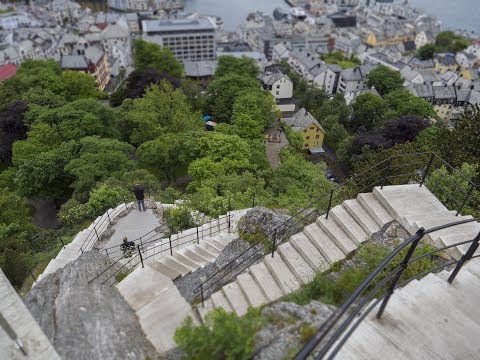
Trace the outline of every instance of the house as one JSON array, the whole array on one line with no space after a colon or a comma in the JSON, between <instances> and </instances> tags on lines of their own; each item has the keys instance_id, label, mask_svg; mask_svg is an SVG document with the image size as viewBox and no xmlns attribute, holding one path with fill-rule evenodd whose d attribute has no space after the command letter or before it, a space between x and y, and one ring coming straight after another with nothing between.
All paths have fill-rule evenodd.
<instances>
[{"instance_id":1,"label":"house","mask_svg":"<svg viewBox=\"0 0 480 360\"><path fill-rule=\"evenodd\" d=\"M285 44L281 43L279 43L273 47L272 59L273 61L278 62L283 60L287 60L289 57L289 51Z\"/></svg>"},{"instance_id":2,"label":"house","mask_svg":"<svg viewBox=\"0 0 480 360\"><path fill-rule=\"evenodd\" d=\"M312 70L313 80L314 84L322 88L324 88L328 95L334 95L337 91L340 75L342 69L338 65L334 64L326 64L317 69Z\"/></svg>"},{"instance_id":3,"label":"house","mask_svg":"<svg viewBox=\"0 0 480 360\"><path fill-rule=\"evenodd\" d=\"M105 52L97 47L91 46L84 48L79 47L70 55L63 55L60 60L61 68L64 70L78 71L90 74L96 78L98 88L103 91L110 80L110 76L108 60Z\"/></svg>"},{"instance_id":4,"label":"house","mask_svg":"<svg viewBox=\"0 0 480 360\"><path fill-rule=\"evenodd\" d=\"M266 68L262 80L264 87L264 89L269 91L275 99L278 109L282 112L293 112L295 109L295 105L292 99L293 93L293 83L288 75L284 74L280 67L274 65Z\"/></svg>"},{"instance_id":5,"label":"house","mask_svg":"<svg viewBox=\"0 0 480 360\"><path fill-rule=\"evenodd\" d=\"M296 72L303 76L306 80L312 82L313 80L312 71L316 69L321 67L323 63L320 59L320 57L316 50L311 48L305 49L298 49L290 51L288 62Z\"/></svg>"},{"instance_id":6,"label":"house","mask_svg":"<svg viewBox=\"0 0 480 360\"><path fill-rule=\"evenodd\" d=\"M285 125L289 126L296 131L302 132L304 139L304 145L302 149L312 151L317 150L322 148L325 135L325 131L317 120L303 107L290 118L285 118L281 120Z\"/></svg>"},{"instance_id":7,"label":"house","mask_svg":"<svg viewBox=\"0 0 480 360\"><path fill-rule=\"evenodd\" d=\"M17 68L15 65L11 64L5 64L0 66L0 83L14 76L15 76L16 72L17 72Z\"/></svg>"},{"instance_id":8,"label":"house","mask_svg":"<svg viewBox=\"0 0 480 360\"><path fill-rule=\"evenodd\" d=\"M433 61L434 60L428 59L430 60L421 60L415 57L414 57L410 60L409 60L407 64L410 68L415 69L434 69L435 65Z\"/></svg>"},{"instance_id":9,"label":"house","mask_svg":"<svg viewBox=\"0 0 480 360\"><path fill-rule=\"evenodd\" d=\"M428 32L424 31L420 31L420 32L416 34L414 42L417 49L426 45L434 42L434 37Z\"/></svg>"},{"instance_id":10,"label":"house","mask_svg":"<svg viewBox=\"0 0 480 360\"><path fill-rule=\"evenodd\" d=\"M461 77L466 80L477 80L480 78L479 71L476 69L469 69L460 73L460 77Z\"/></svg>"},{"instance_id":11,"label":"house","mask_svg":"<svg viewBox=\"0 0 480 360\"><path fill-rule=\"evenodd\" d=\"M210 61L204 60L202 61L184 61L183 64L185 72L186 77L199 82L202 85L207 85L212 79L214 74L217 67L217 61Z\"/></svg>"},{"instance_id":12,"label":"house","mask_svg":"<svg viewBox=\"0 0 480 360\"><path fill-rule=\"evenodd\" d=\"M351 103L355 98L355 94L357 94L359 90L363 90L368 88L366 82L368 74L379 65L367 64L366 65L356 66L358 67L343 70L340 74L338 89L338 92L343 93L347 102L347 103Z\"/></svg>"},{"instance_id":13,"label":"house","mask_svg":"<svg viewBox=\"0 0 480 360\"><path fill-rule=\"evenodd\" d=\"M438 73L444 73L448 71L456 71L458 67L458 63L457 62L454 54L446 53L442 54L437 54L435 55L433 60L435 64L435 66L434 71Z\"/></svg>"}]
</instances>

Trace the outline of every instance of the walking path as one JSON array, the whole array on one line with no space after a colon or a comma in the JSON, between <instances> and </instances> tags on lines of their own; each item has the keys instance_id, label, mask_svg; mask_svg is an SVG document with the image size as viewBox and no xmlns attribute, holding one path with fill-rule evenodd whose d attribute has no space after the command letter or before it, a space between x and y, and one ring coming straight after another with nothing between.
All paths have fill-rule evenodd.
<instances>
[{"instance_id":1,"label":"walking path","mask_svg":"<svg viewBox=\"0 0 480 360\"><path fill-rule=\"evenodd\" d=\"M104 248L120 245L124 236L130 241L134 240L159 227L160 225L159 220L154 214L152 209L148 209L145 211L141 212L134 208L129 214L122 218L112 227L115 231L109 240L105 245Z\"/></svg>"},{"instance_id":2,"label":"walking path","mask_svg":"<svg viewBox=\"0 0 480 360\"><path fill-rule=\"evenodd\" d=\"M289 143L286 137L284 132L282 131L280 134L280 141L279 143L266 141L266 155L271 167L275 170L281 163L280 153L281 149L285 148Z\"/></svg>"}]
</instances>

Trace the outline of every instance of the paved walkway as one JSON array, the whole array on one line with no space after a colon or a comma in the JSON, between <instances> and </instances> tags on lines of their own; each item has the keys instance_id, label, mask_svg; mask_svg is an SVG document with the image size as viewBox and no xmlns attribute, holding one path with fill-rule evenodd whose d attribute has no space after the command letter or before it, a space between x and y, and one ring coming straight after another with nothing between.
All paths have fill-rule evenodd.
<instances>
[{"instance_id":1,"label":"paved walkway","mask_svg":"<svg viewBox=\"0 0 480 360\"><path fill-rule=\"evenodd\" d=\"M281 164L280 153L281 150L289 144L284 132L280 132L280 141L279 143L275 142L271 142L267 141L266 144L266 152L267 158L272 168L275 169Z\"/></svg>"},{"instance_id":2,"label":"paved walkway","mask_svg":"<svg viewBox=\"0 0 480 360\"><path fill-rule=\"evenodd\" d=\"M140 212L136 209L133 209L127 216L120 218L116 224L111 228L116 231L105 245L104 248L120 245L124 236L126 236L130 240L136 239L160 226L159 219L154 214L152 209L148 209L144 212Z\"/></svg>"}]
</instances>

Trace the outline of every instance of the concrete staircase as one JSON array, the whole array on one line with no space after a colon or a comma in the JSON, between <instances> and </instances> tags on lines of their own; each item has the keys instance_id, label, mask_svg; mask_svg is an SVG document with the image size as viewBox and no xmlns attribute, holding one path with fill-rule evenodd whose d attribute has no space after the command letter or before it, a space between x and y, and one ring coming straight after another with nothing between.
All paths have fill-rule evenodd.
<instances>
[{"instance_id":1,"label":"concrete staircase","mask_svg":"<svg viewBox=\"0 0 480 360\"><path fill-rule=\"evenodd\" d=\"M136 313L140 321L144 333L159 353L163 354L176 347L173 338L175 331L187 316L191 316L197 324L201 321L174 285L173 280L181 276L188 274L209 263L214 262L223 249L234 239L239 237L235 230L237 222L249 209L245 209L231 212L232 217L230 233L228 228L210 236L205 232L199 243L191 243L176 247L171 256L169 252L155 253L147 252L150 257L145 260L145 267L138 267L116 286L118 290ZM191 242L196 240L196 228L187 230L183 234L191 234ZM210 225L219 226L217 218Z\"/></svg>"},{"instance_id":2,"label":"concrete staircase","mask_svg":"<svg viewBox=\"0 0 480 360\"><path fill-rule=\"evenodd\" d=\"M460 359L479 359L480 343L478 339L480 335L480 309L478 305L480 298L480 259L473 259L464 266L451 285L446 280L450 273L445 271L439 274L430 274L422 279L413 281L404 287L396 291L390 300L380 321L375 317L379 304L356 329L334 359L376 360L391 359L443 359L447 360Z\"/></svg>"},{"instance_id":3,"label":"concrete staircase","mask_svg":"<svg viewBox=\"0 0 480 360\"><path fill-rule=\"evenodd\" d=\"M17 293L1 270L0 271L0 296L2 300L0 303L0 313L14 332L22 344L27 354L25 357L15 345L15 341L8 335L3 326L0 326L0 359L19 360L31 359L46 360L60 360L60 358L42 330L30 313Z\"/></svg>"},{"instance_id":4,"label":"concrete staircase","mask_svg":"<svg viewBox=\"0 0 480 360\"><path fill-rule=\"evenodd\" d=\"M213 294L204 302L204 306L199 305L197 309L202 320L213 308L221 307L228 311L232 311L241 316L247 312L248 308L266 304L293 292L312 280L316 272L323 272L329 269L333 263L344 259L351 253L356 250L358 245L391 221L397 220L412 234L421 226L427 228L468 218L454 215L425 187L414 185L387 186L382 189L376 187L373 192L359 194L356 199L350 199L331 209L328 219L323 215L317 218L316 222L305 227L303 231L290 237L289 241L279 246L274 256L267 255L263 260L247 269L232 282ZM480 230L479 223L470 223L458 227L431 234L424 240L438 246L443 246L457 242L473 239ZM448 254L457 259L466 251L466 246L449 249Z\"/></svg>"},{"instance_id":5,"label":"concrete staircase","mask_svg":"<svg viewBox=\"0 0 480 360\"><path fill-rule=\"evenodd\" d=\"M92 249L96 241L96 235L92 233L94 227L97 227L97 231L99 238L108 229L108 218L113 221L126 207L132 205L123 203L114 209L110 209L102 215L97 218L88 228L79 232L72 241L62 248L55 258L51 260L43 272L43 273L38 276L37 282L47 275L53 273L79 257L82 252L80 249L87 238L92 240L87 243L82 249L84 252Z\"/></svg>"}]
</instances>

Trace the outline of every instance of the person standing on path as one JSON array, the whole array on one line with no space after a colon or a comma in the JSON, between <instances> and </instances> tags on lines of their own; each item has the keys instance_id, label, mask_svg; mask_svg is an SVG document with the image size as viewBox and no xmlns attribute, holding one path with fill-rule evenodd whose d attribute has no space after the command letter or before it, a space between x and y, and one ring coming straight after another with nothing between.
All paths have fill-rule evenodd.
<instances>
[{"instance_id":1,"label":"person standing on path","mask_svg":"<svg viewBox=\"0 0 480 360\"><path fill-rule=\"evenodd\" d=\"M139 184L136 184L134 187L133 191L135 195L138 205L139 211L142 211L142 207L143 207L143 211L146 211L146 207L144 201L144 191L143 187Z\"/></svg>"}]
</instances>

